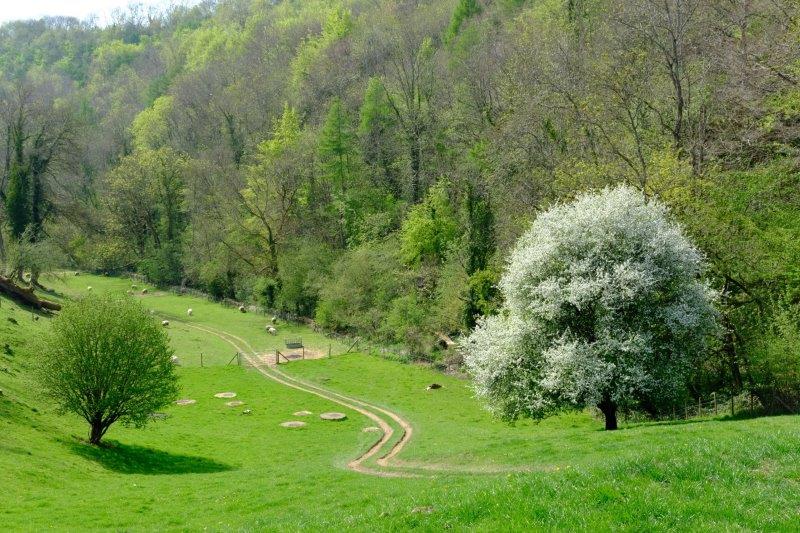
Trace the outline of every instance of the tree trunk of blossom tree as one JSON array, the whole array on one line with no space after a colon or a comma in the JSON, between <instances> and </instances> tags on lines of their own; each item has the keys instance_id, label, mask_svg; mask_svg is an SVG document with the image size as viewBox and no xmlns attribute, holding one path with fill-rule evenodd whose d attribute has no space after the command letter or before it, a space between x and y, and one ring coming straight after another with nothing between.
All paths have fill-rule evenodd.
<instances>
[{"instance_id":1,"label":"tree trunk of blossom tree","mask_svg":"<svg viewBox=\"0 0 800 533\"><path fill-rule=\"evenodd\" d=\"M618 429L617 418L617 404L608 398L604 398L603 400L598 406L605 418L605 430L614 430Z\"/></svg>"}]
</instances>

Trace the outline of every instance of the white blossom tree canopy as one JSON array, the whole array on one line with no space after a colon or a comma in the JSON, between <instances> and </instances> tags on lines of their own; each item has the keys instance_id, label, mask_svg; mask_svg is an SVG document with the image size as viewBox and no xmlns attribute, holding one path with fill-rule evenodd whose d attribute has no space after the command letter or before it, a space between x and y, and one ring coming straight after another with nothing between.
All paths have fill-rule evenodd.
<instances>
[{"instance_id":1,"label":"white blossom tree canopy","mask_svg":"<svg viewBox=\"0 0 800 533\"><path fill-rule=\"evenodd\" d=\"M525 416L539 419L567 408L599 407L606 419L606 429L617 429L616 410L623 406L655 413L666 411L685 397L687 377L693 365L703 354L716 327L713 292L701 279L704 258L669 218L666 208L655 200L647 201L639 191L623 186L581 196L569 204L559 204L540 215L518 242L499 285L506 299L501 314L483 319L463 344L465 362L474 379L477 393L495 413L511 421Z\"/></svg>"}]
</instances>

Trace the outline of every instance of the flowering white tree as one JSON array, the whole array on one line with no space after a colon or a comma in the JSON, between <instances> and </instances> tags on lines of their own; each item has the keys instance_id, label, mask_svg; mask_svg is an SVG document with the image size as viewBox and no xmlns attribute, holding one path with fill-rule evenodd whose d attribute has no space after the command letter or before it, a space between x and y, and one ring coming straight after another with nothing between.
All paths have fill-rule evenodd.
<instances>
[{"instance_id":1,"label":"flowering white tree","mask_svg":"<svg viewBox=\"0 0 800 533\"><path fill-rule=\"evenodd\" d=\"M640 192L625 186L580 196L573 203L558 205L540 215L515 247L500 285L506 301L500 315L483 319L463 344L465 362L474 379L477 392L492 411L511 421L522 417L543 418L566 408L598 407L605 416L606 429L617 429L616 412L620 406L638 407L653 413L671 406L685 394L687 378L695 359L702 355L716 326L713 291L699 279L703 270L703 256L668 218L666 207L654 200L646 201Z\"/></svg>"}]
</instances>

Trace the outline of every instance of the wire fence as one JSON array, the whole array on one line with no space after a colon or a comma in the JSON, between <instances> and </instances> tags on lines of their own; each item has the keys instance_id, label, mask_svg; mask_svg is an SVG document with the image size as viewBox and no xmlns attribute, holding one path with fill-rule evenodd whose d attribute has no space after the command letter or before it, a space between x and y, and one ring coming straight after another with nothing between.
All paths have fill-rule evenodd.
<instances>
[{"instance_id":1,"label":"wire fence","mask_svg":"<svg viewBox=\"0 0 800 533\"><path fill-rule=\"evenodd\" d=\"M625 423L652 420L661 421L744 416L754 415L763 413L765 409L757 395L749 391L743 391L735 394L724 394L712 393L706 397L699 397L694 400L687 400L681 404L675 404L670 411L655 417L636 411L622 409L620 415Z\"/></svg>"}]
</instances>

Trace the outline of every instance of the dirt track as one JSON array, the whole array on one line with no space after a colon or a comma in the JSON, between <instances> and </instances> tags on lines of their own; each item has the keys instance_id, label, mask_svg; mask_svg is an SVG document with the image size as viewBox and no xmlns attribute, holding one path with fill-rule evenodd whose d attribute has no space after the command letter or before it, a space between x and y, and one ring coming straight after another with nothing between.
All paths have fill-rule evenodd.
<instances>
[{"instance_id":1,"label":"dirt track","mask_svg":"<svg viewBox=\"0 0 800 533\"><path fill-rule=\"evenodd\" d=\"M232 334L202 326L184 323L189 327L217 336L235 347L244 357L248 363L259 371L264 376L285 386L291 387L320 397L336 403L370 418L382 431L381 437L364 453L348 463L348 467L357 472L385 477L407 477L416 475L410 472L398 471L386 471L373 468L363 464L373 457L378 456L376 463L383 468L391 467L389 460L400 452L410 439L413 432L412 426L400 416L387 410L295 378L286 374L257 354L246 340ZM381 415L388 417L398 425L402 433L399 439L391 446L387 446L394 435L395 430Z\"/></svg>"},{"instance_id":2,"label":"dirt track","mask_svg":"<svg viewBox=\"0 0 800 533\"><path fill-rule=\"evenodd\" d=\"M274 362L274 357L259 355L247 341L230 333L205 326L199 326L182 322L188 327L199 330L218 337L232 345L238 352L242 353L247 363L266 377L278 383L328 400L366 416L378 426L382 433L379 439L364 453L349 462L347 466L354 471L365 474L383 477L417 477L436 472L472 474L490 474L531 471L528 467L512 467L499 465L475 467L434 463L405 462L395 458L408 443L413 435L413 428L409 422L401 416L389 410L290 376L278 369ZM392 444L395 430L386 418L395 423L401 432L399 438ZM374 457L378 469L365 463Z\"/></svg>"}]
</instances>

